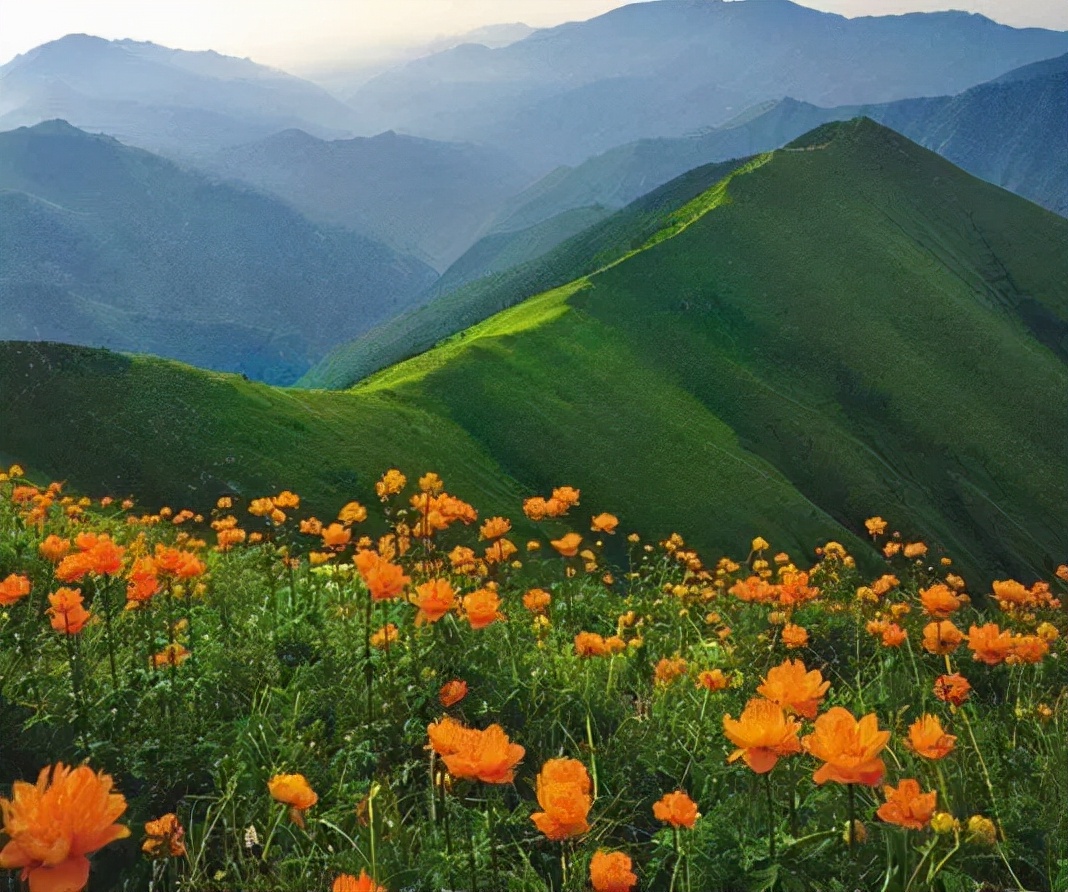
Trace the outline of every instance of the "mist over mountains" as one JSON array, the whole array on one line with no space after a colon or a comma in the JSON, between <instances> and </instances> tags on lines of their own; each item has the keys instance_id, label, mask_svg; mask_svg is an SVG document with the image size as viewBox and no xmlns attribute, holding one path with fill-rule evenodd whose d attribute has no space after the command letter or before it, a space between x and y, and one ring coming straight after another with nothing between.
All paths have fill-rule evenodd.
<instances>
[{"instance_id":1,"label":"mist over mountains","mask_svg":"<svg viewBox=\"0 0 1068 892\"><path fill-rule=\"evenodd\" d=\"M622 7L597 18L543 30L499 50L468 45L410 63L369 81L350 100L366 130L394 129L430 138L483 142L505 150L522 163L543 171L560 164L573 164L618 145L643 137L680 136L699 128L720 125L758 103L787 96L821 106L885 102L905 98L954 94L1018 67L1068 51L1068 34L1037 29L1012 29L971 13L942 13L848 19L779 0L724 2L717 0L664 0Z\"/></svg>"}]
</instances>

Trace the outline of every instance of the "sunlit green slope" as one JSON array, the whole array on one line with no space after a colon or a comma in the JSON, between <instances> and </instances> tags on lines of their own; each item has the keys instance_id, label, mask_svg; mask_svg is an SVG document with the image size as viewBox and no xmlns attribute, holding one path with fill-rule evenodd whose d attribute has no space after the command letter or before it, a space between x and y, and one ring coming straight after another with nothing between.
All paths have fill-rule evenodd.
<instances>
[{"instance_id":1,"label":"sunlit green slope","mask_svg":"<svg viewBox=\"0 0 1068 892\"><path fill-rule=\"evenodd\" d=\"M1068 554L1068 404L1068 259L1068 222L961 172L943 160L867 120L822 128L786 150L758 158L672 216L670 224L609 267L498 314L427 352L341 393L278 391L151 360L105 360L119 370L28 368L27 347L9 346L0 357L0 450L77 482L122 490L131 472L150 484L145 493L174 501L236 482L250 491L287 483L324 502L344 498L390 464L436 468L464 487L489 491L482 503L515 511L508 497L567 481L583 487L583 508L617 510L627 526L657 535L676 529L709 553L740 550L758 532L788 551L827 535L856 546L864 517L880 512L906 533L944 544L969 575L1028 574Z\"/></svg>"}]
</instances>

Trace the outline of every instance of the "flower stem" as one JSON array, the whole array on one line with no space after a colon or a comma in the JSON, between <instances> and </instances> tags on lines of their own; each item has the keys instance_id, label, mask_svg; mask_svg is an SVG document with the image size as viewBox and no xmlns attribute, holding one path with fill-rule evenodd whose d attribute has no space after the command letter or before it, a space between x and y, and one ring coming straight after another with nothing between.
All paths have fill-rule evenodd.
<instances>
[{"instance_id":1,"label":"flower stem","mask_svg":"<svg viewBox=\"0 0 1068 892\"><path fill-rule=\"evenodd\" d=\"M776 838L774 814L774 805L770 771L764 774L766 794L767 798L768 828L769 854L771 860L776 861Z\"/></svg>"},{"instance_id":2,"label":"flower stem","mask_svg":"<svg viewBox=\"0 0 1068 892\"><path fill-rule=\"evenodd\" d=\"M848 846L850 851L853 852L855 845L855 831L856 827L855 814L855 784L847 784L848 796Z\"/></svg>"}]
</instances>

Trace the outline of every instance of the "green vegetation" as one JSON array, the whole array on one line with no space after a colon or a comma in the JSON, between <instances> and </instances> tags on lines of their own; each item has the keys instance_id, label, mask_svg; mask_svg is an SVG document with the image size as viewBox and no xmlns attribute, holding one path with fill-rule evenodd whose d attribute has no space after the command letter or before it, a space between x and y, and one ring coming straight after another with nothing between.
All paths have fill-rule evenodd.
<instances>
[{"instance_id":1,"label":"green vegetation","mask_svg":"<svg viewBox=\"0 0 1068 892\"><path fill-rule=\"evenodd\" d=\"M522 516L515 501L498 517L461 499L470 483L397 470L348 489L346 510L316 520L293 491L222 499L201 523L189 512L152 513L30 484L18 468L0 472L0 784L1 884L14 890L23 865L34 892L69 892L80 869L96 892L142 889L202 892L768 892L962 892L978 888L1062 890L1068 877L1068 619L1059 599L1068 595L1068 565L1046 579L997 582L985 609L936 549L917 543L865 572L839 543L788 555L762 538L735 541L727 557L707 566L678 535L656 544L631 535L583 485L542 490L553 531L535 524L522 540L506 518ZM362 505L383 506L393 520L388 536L371 540ZM653 480L641 494L649 505L675 493ZM880 518L869 518L875 544L892 541ZM27 784L45 768L39 807ZM626 865L611 883L605 853Z\"/></svg>"},{"instance_id":2,"label":"green vegetation","mask_svg":"<svg viewBox=\"0 0 1068 892\"><path fill-rule=\"evenodd\" d=\"M133 360L121 375L87 373L58 358L44 374L27 347L8 346L2 358L6 388L0 450L86 487L137 491L183 505L206 495L199 475L241 483L242 492L291 484L316 506L344 499L330 477L350 467L365 479L397 461L436 469L497 492L535 492L560 479L582 479L590 496L645 534L663 536L677 528L703 552L715 554L759 532L790 550L820 538L838 538L863 556L855 537L865 516L879 513L952 551L966 575L981 579L1046 572L1068 552L1065 477L1068 460L1068 374L1063 337L1068 328L1068 222L972 177L869 120L828 127L804 142L751 163L686 206L646 217L659 225L646 233L631 224L627 250L616 237L592 274L495 316L344 393L277 392L147 360ZM137 418L120 436L117 423L95 419ZM151 420L157 436L131 437ZM123 467L145 480L114 479Z\"/></svg>"},{"instance_id":3,"label":"green vegetation","mask_svg":"<svg viewBox=\"0 0 1068 892\"><path fill-rule=\"evenodd\" d=\"M437 297L417 309L379 325L351 343L336 348L298 382L300 386L335 389L345 388L380 370L431 348L434 344L502 310L549 289L555 288L602 268L640 246L666 226L676 210L714 186L743 161L732 161L696 168L633 203L626 208L557 246L546 254L512 268L448 291L433 290ZM447 285L450 275L448 271L443 278Z\"/></svg>"}]
</instances>

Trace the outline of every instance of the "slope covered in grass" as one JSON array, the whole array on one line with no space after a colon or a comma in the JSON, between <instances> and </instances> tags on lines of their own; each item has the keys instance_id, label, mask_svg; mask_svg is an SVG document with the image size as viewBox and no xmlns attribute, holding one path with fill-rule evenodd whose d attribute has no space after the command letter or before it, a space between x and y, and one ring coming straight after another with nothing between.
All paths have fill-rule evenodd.
<instances>
[{"instance_id":1,"label":"slope covered in grass","mask_svg":"<svg viewBox=\"0 0 1068 892\"><path fill-rule=\"evenodd\" d=\"M373 328L356 339L333 350L298 382L302 386L318 388L345 388L375 372L427 350L441 340L527 298L570 282L619 259L669 224L674 212L713 186L743 162L738 160L696 168L636 201L619 212L564 241L552 250L500 273L494 273L451 290L447 283L465 275L463 265L446 273L442 289L432 285L433 299L419 307ZM507 251L521 247L514 241L496 247ZM473 264L484 261L486 257L468 257ZM490 247L483 243L476 253Z\"/></svg>"},{"instance_id":2,"label":"slope covered in grass","mask_svg":"<svg viewBox=\"0 0 1068 892\"><path fill-rule=\"evenodd\" d=\"M830 535L857 549L864 518L878 512L911 536L931 537L957 556L964 574L984 578L1046 570L1068 552L1065 492L1068 445L1066 342L1068 327L1068 222L974 178L882 127L865 120L824 127L783 151L755 159L660 222L662 227L592 274L513 307L343 393L278 392L147 360L129 363L124 393L140 414L124 435L103 423L122 403L96 412L93 394L111 388L112 374L30 370L26 347L5 348L2 380L25 380L26 396L4 396L0 449L52 473L65 469L84 486L130 465L164 483L181 477L203 490L197 468L223 479L300 486L314 499L344 498L323 476L353 467L364 479L395 463L461 475L463 485L514 488L530 494L567 480L581 485L589 504L614 509L632 527L656 536L677 529L710 555L730 550L758 533L784 549ZM262 455L286 475L251 480ZM229 468L227 443L244 443L241 463ZM135 437L153 417L160 436ZM41 421L46 406L59 406L52 421Z\"/></svg>"}]
</instances>

